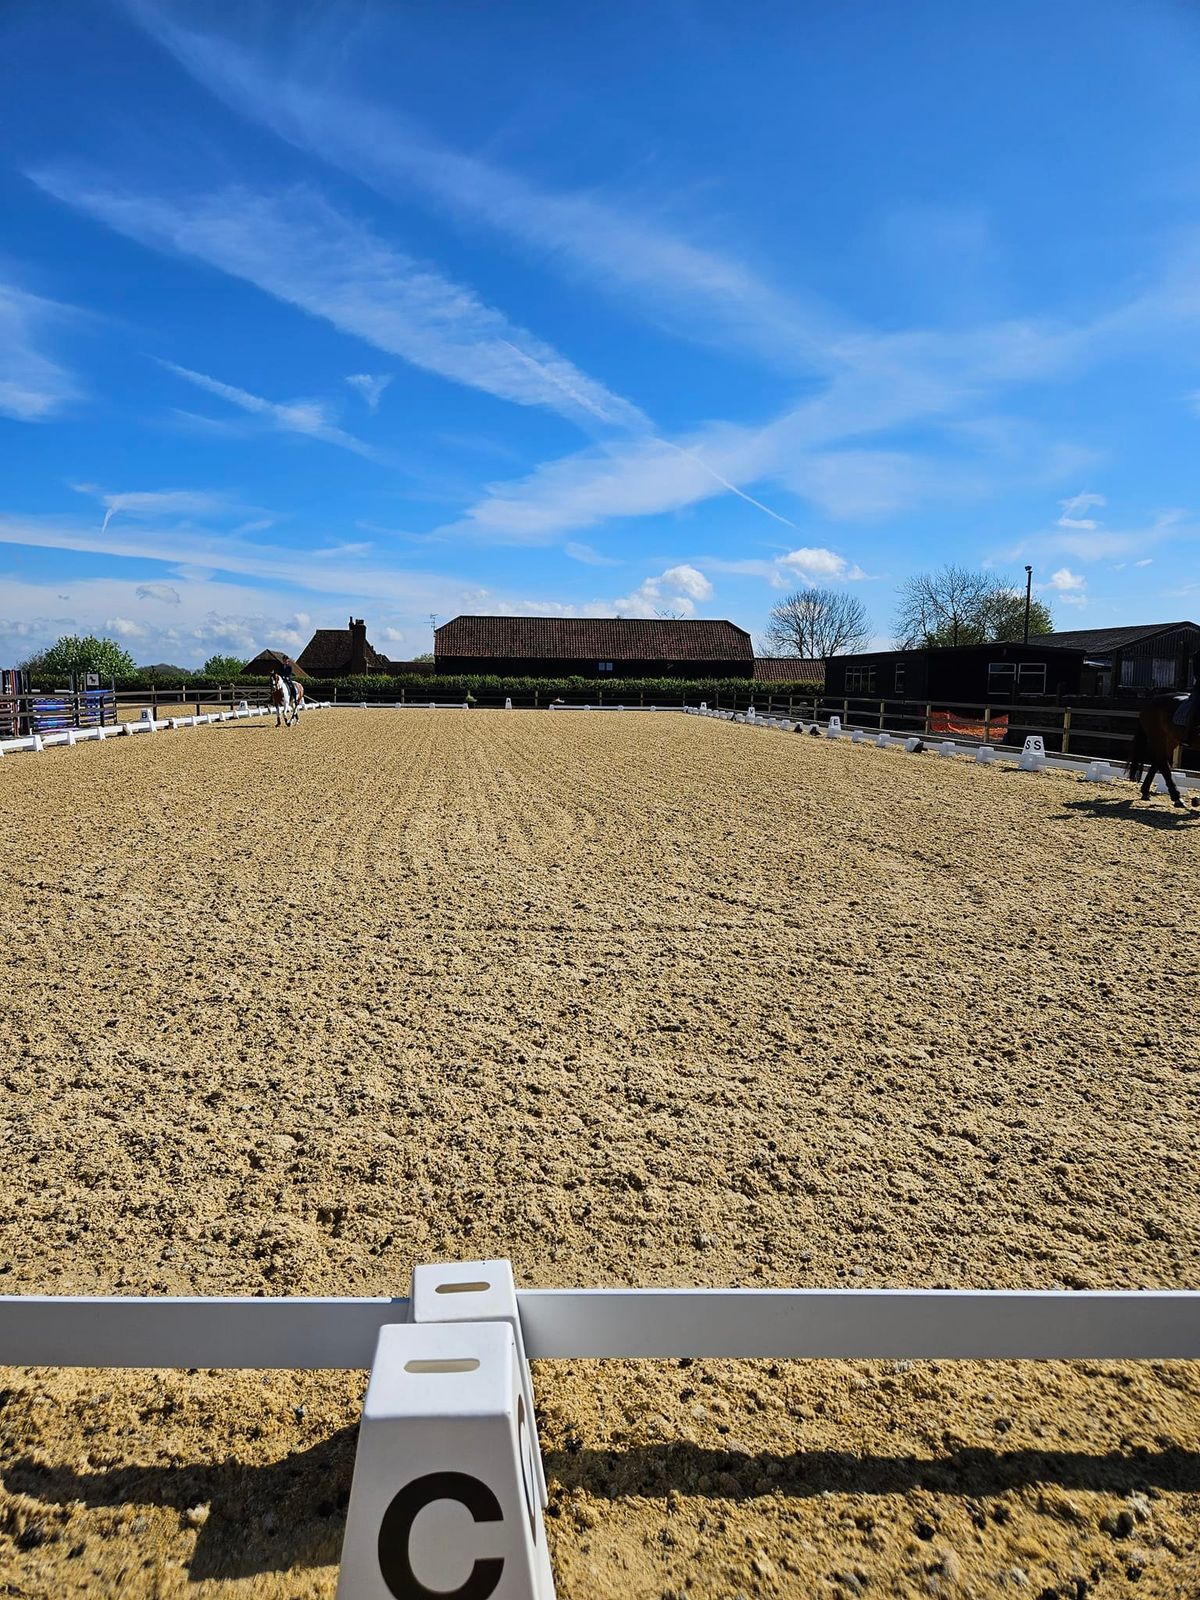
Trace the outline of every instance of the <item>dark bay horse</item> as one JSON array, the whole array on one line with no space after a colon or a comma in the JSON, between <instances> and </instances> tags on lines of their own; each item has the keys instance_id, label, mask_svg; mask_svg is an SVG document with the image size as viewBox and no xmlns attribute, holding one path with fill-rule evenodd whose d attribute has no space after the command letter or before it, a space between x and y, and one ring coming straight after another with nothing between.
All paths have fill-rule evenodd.
<instances>
[{"instance_id":1,"label":"dark bay horse","mask_svg":"<svg viewBox=\"0 0 1200 1600\"><path fill-rule=\"evenodd\" d=\"M1194 726L1185 730L1172 720L1179 706L1179 697L1163 695L1152 700L1139 709L1139 720L1134 733L1132 755L1126 775L1135 782L1144 775L1141 790L1141 797L1148 800L1155 773L1162 775L1174 805L1180 808L1184 805L1173 777L1172 762L1175 750L1196 737Z\"/></svg>"}]
</instances>

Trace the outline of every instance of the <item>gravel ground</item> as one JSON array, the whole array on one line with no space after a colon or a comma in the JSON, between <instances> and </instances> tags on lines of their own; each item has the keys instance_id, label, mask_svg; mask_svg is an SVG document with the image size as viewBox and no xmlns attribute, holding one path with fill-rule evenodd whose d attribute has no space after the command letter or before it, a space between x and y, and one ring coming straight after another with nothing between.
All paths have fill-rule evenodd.
<instances>
[{"instance_id":1,"label":"gravel ground","mask_svg":"<svg viewBox=\"0 0 1200 1600\"><path fill-rule=\"evenodd\" d=\"M0 1017L0 1292L404 1293L413 1261L509 1255L523 1284L1200 1286L1196 1020L1200 978L1200 815L1126 801L1134 791L678 717L335 712L286 732L257 720L0 761L0 936L8 977ZM552 1500L548 1525L562 1599L790 1597L1200 1595L1200 1364L540 1363L535 1373ZM0 1371L0 1594L332 1598L363 1375Z\"/></svg>"}]
</instances>

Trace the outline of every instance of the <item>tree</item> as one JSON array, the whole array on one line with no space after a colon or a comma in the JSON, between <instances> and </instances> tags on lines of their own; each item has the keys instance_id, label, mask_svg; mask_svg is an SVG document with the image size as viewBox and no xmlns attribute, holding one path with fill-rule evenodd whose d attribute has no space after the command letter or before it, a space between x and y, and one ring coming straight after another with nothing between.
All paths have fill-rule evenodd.
<instances>
[{"instance_id":1,"label":"tree","mask_svg":"<svg viewBox=\"0 0 1200 1600\"><path fill-rule=\"evenodd\" d=\"M203 667L203 673L206 678L218 681L227 681L240 677L246 663L242 659L226 655L217 654L208 658Z\"/></svg>"},{"instance_id":2,"label":"tree","mask_svg":"<svg viewBox=\"0 0 1200 1600\"><path fill-rule=\"evenodd\" d=\"M835 655L863 648L870 642L871 632L864 605L858 598L832 589L814 587L790 593L769 612L765 640L770 654L825 661Z\"/></svg>"},{"instance_id":3,"label":"tree","mask_svg":"<svg viewBox=\"0 0 1200 1600\"><path fill-rule=\"evenodd\" d=\"M1019 640L1024 637L1025 591L993 575L951 564L933 573L918 573L900 586L894 639L898 648L949 646ZM1030 605L1030 635L1053 631L1053 619L1048 607L1038 599Z\"/></svg>"},{"instance_id":4,"label":"tree","mask_svg":"<svg viewBox=\"0 0 1200 1600\"><path fill-rule=\"evenodd\" d=\"M1020 642L1024 639L1025 616L1025 594L1023 589L998 586L989 598L985 621L986 642ZM1031 599L1029 617L1029 635L1031 639L1037 635L1049 633L1054 630L1054 619L1048 606L1036 597Z\"/></svg>"},{"instance_id":5,"label":"tree","mask_svg":"<svg viewBox=\"0 0 1200 1600\"><path fill-rule=\"evenodd\" d=\"M132 656L112 639L89 636L62 636L42 654L34 670L43 676L63 681L73 676L78 679L88 672L98 673L104 680L131 676L136 670Z\"/></svg>"}]
</instances>

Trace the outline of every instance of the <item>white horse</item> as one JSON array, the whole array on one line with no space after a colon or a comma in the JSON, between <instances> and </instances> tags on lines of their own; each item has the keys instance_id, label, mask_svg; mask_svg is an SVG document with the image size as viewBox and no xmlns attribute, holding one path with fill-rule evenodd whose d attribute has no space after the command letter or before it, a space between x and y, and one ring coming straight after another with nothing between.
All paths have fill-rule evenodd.
<instances>
[{"instance_id":1,"label":"white horse","mask_svg":"<svg viewBox=\"0 0 1200 1600\"><path fill-rule=\"evenodd\" d=\"M291 728L298 721L304 701L303 685L295 684L295 699L293 700L287 683L278 672L273 672L271 680L270 702L276 711L276 726L284 725Z\"/></svg>"}]
</instances>

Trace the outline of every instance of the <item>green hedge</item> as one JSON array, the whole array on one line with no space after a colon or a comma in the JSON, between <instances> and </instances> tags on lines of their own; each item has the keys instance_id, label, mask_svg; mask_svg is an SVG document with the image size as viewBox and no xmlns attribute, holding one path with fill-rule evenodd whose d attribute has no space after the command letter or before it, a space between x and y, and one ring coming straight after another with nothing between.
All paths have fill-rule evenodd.
<instances>
[{"instance_id":1,"label":"green hedge","mask_svg":"<svg viewBox=\"0 0 1200 1600\"><path fill-rule=\"evenodd\" d=\"M790 683L760 683L747 679L615 678L604 681L582 677L542 678L490 675L454 677L430 673L395 676L377 674L305 680L307 694L314 699L337 699L459 701L470 698L486 702L512 697L528 701L536 694L542 704L557 697L627 704L641 700L669 704L687 700L745 697L750 689L761 700L820 695L823 686L809 681ZM183 675L137 674L115 680L119 691L184 688L200 691L230 687L229 682L219 683L199 672ZM268 677L238 677L236 686L261 689L270 686ZM35 689L64 687L34 678Z\"/></svg>"},{"instance_id":2,"label":"green hedge","mask_svg":"<svg viewBox=\"0 0 1200 1600\"><path fill-rule=\"evenodd\" d=\"M687 700L744 697L751 688L759 697L776 699L820 693L822 686L808 682L793 684L765 684L742 678L700 680L671 678L638 679L616 678L602 682L590 677L537 678L478 675L458 677L432 674L399 676L367 675L330 680L308 680L305 690L311 698L332 699L336 688L337 699L395 700L400 699L450 701L472 699L485 702L500 701L509 696L526 700L536 694L541 704L558 697L606 703L656 702L670 704Z\"/></svg>"}]
</instances>

